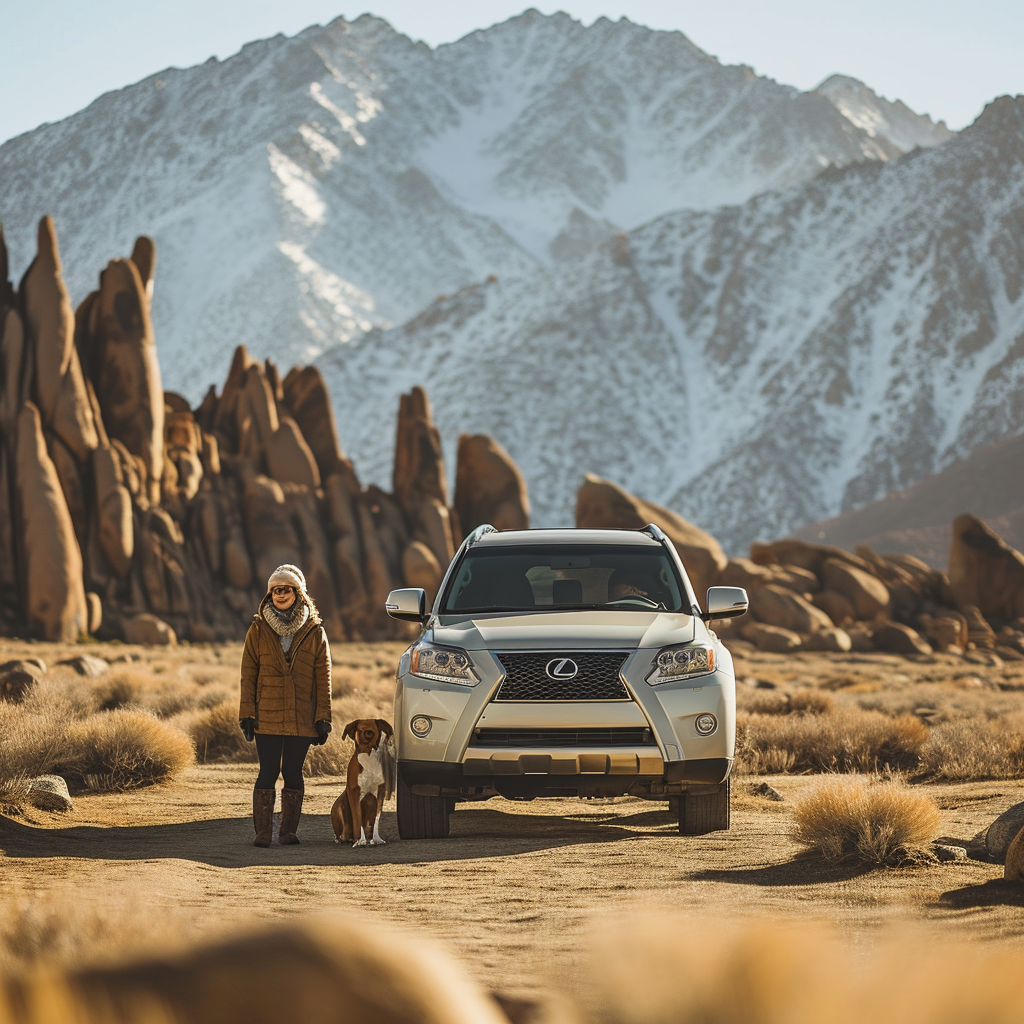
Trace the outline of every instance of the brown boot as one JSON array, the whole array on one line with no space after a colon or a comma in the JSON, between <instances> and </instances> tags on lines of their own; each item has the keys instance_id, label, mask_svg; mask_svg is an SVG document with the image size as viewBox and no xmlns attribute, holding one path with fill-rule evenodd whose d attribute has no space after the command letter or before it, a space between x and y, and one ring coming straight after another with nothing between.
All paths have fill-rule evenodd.
<instances>
[{"instance_id":1,"label":"brown boot","mask_svg":"<svg viewBox=\"0 0 1024 1024\"><path fill-rule=\"evenodd\" d=\"M272 833L273 813L276 791L272 789L263 789L253 788L253 819L256 836L253 844L258 847L267 847L271 846Z\"/></svg>"},{"instance_id":2,"label":"brown boot","mask_svg":"<svg viewBox=\"0 0 1024 1024\"><path fill-rule=\"evenodd\" d=\"M299 844L299 840L295 834L297 829L301 813L304 790L284 788L282 792L282 806L279 835L279 845Z\"/></svg>"}]
</instances>

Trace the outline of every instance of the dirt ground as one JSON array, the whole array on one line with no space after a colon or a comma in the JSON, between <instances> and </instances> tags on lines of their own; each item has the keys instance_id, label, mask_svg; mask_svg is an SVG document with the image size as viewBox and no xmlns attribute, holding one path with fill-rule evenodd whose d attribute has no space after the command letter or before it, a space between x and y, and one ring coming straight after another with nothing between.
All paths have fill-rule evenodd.
<instances>
[{"instance_id":1,"label":"dirt ground","mask_svg":"<svg viewBox=\"0 0 1024 1024\"><path fill-rule=\"evenodd\" d=\"M896 869L833 868L806 856L790 837L792 799L815 782L814 776L774 776L767 779L787 799L779 804L750 794L751 777L735 778L732 830L697 838L680 837L666 805L624 798L609 802L577 800L493 801L458 806L448 840L400 842L392 803L383 816L384 847L358 850L334 843L328 812L342 785L332 776L309 779L299 847L252 847L251 764L214 764L193 767L175 782L122 794L79 794L71 816L28 809L19 817L0 817L0 913L47 905L130 916L145 945L147 920L163 934L178 932L189 940L248 924L335 909L371 920L382 919L439 938L487 987L516 994L535 991L554 975L573 971L597 918L633 915L646 908L684 912L693 920L762 917L821 920L862 944L911 922L940 935L1019 945L1024 935L1024 887L1002 882L1002 865L976 861ZM1024 780L924 785L942 810L944 838L964 846L1008 806L1024 800ZM230 667L232 650L217 656L196 649L161 655L171 675L211 659ZM792 673L792 664L770 660L743 664L744 679ZM378 692L392 645L369 658L365 649L352 655L378 674L366 694ZM855 665L882 680L896 668L884 660ZM926 685L935 686L945 669L935 663L903 671L930 674ZM837 675L815 663L801 669L823 679ZM362 693L355 682L346 702ZM949 671L951 691L961 692Z\"/></svg>"}]
</instances>

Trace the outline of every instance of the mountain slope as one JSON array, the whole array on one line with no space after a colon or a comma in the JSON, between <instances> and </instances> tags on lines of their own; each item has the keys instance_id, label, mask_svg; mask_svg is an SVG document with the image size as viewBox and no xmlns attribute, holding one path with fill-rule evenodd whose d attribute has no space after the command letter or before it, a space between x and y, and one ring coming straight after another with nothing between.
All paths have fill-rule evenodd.
<instances>
[{"instance_id":1,"label":"mountain slope","mask_svg":"<svg viewBox=\"0 0 1024 1024\"><path fill-rule=\"evenodd\" d=\"M285 365L306 360L373 327L405 321L436 297L497 273L502 279L532 275L538 266L587 254L600 241L674 209L705 209L808 179L830 164L884 160L902 152L887 136L856 125L820 92L802 93L737 67L724 67L680 35L602 19L587 28L565 15L527 13L436 50L412 41L370 15L251 44L233 57L184 70L170 69L96 101L84 111L0 145L0 209L17 269L28 265L37 218L48 212L56 218L71 295L80 302L110 255L128 250L140 230L154 235L161 255L153 311L168 386L196 398L219 373L239 340Z\"/></svg>"},{"instance_id":2,"label":"mountain slope","mask_svg":"<svg viewBox=\"0 0 1024 1024\"><path fill-rule=\"evenodd\" d=\"M856 506L907 486L983 443L1024 431L1024 98L1003 97L950 143L885 164L865 163L826 172L808 184L755 197L742 205L709 212L675 212L610 241L580 262L471 288L438 303L400 329L373 333L322 361L339 403L339 428L372 474L386 474L387 450L363 410L390 406L399 390L416 381L431 391L443 436L482 431L498 435L528 477L537 523L568 523L575 486L587 469L613 479L645 497L678 510L734 548Z\"/></svg>"},{"instance_id":3,"label":"mountain slope","mask_svg":"<svg viewBox=\"0 0 1024 1024\"><path fill-rule=\"evenodd\" d=\"M1015 436L980 448L937 473L927 477L908 488L835 518L806 526L795 531L795 536L852 549L859 543L866 543L882 552L903 552L916 555L938 568L947 567L952 536L952 520L968 510L985 519L1010 544L1020 550L1024 545L1024 436Z\"/></svg>"},{"instance_id":4,"label":"mountain slope","mask_svg":"<svg viewBox=\"0 0 1024 1024\"><path fill-rule=\"evenodd\" d=\"M849 76L833 75L821 83L814 91L825 96L854 124L863 129L870 137L887 142L900 152L908 152L917 147L926 148L935 146L947 141L953 134L942 121L934 124L928 116L915 113L901 101L891 102L879 96L862 82Z\"/></svg>"}]
</instances>

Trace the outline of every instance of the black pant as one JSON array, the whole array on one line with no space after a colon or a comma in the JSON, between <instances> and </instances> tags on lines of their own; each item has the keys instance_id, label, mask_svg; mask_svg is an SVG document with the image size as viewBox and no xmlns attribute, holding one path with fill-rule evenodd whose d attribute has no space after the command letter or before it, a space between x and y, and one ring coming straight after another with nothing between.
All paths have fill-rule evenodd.
<instances>
[{"instance_id":1,"label":"black pant","mask_svg":"<svg viewBox=\"0 0 1024 1024\"><path fill-rule=\"evenodd\" d=\"M306 737L256 734L255 739L260 767L254 789L274 789L279 775L283 775L285 788L304 790L302 766L313 739Z\"/></svg>"}]
</instances>

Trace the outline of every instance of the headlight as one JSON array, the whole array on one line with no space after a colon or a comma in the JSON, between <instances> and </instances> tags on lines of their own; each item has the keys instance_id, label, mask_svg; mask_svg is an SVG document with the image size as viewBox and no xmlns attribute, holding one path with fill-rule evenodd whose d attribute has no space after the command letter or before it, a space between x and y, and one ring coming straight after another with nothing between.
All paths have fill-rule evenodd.
<instances>
[{"instance_id":1,"label":"headlight","mask_svg":"<svg viewBox=\"0 0 1024 1024\"><path fill-rule=\"evenodd\" d=\"M411 731L418 737L423 738L430 732L432 725L431 719L423 715L416 715L411 719L410 724Z\"/></svg>"},{"instance_id":2,"label":"headlight","mask_svg":"<svg viewBox=\"0 0 1024 1024\"><path fill-rule=\"evenodd\" d=\"M475 686L479 680L465 651L456 648L442 647L427 643L420 643L412 647L410 669L412 674L422 678L471 686Z\"/></svg>"},{"instance_id":3,"label":"headlight","mask_svg":"<svg viewBox=\"0 0 1024 1024\"><path fill-rule=\"evenodd\" d=\"M695 644L663 648L657 655L654 668L645 679L649 684L655 685L712 673L715 669L715 652L713 647Z\"/></svg>"}]
</instances>

